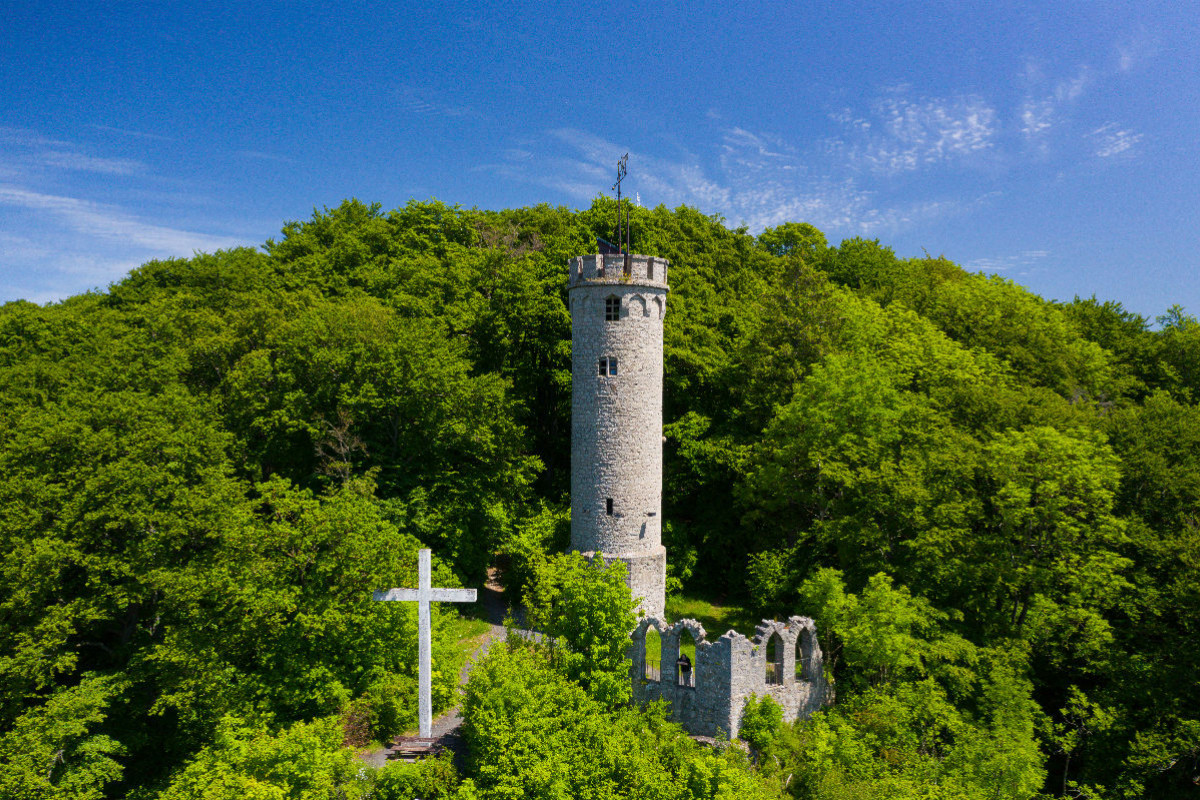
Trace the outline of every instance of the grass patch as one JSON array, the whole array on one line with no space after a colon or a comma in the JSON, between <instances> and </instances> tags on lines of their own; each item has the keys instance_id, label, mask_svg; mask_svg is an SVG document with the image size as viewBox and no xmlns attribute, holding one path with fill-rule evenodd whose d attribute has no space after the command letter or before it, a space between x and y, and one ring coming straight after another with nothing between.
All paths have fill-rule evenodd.
<instances>
[{"instance_id":1,"label":"grass patch","mask_svg":"<svg viewBox=\"0 0 1200 800\"><path fill-rule=\"evenodd\" d=\"M695 619L703 625L709 641L713 641L731 628L747 635L753 635L757 622L740 606L722 605L701 598L679 595L666 598L666 616L669 623L688 618ZM661 659L661 639L651 631L647 637L646 656L649 661L659 663ZM688 637L684 637L681 649L695 665L695 643Z\"/></svg>"},{"instance_id":2,"label":"grass patch","mask_svg":"<svg viewBox=\"0 0 1200 800\"><path fill-rule=\"evenodd\" d=\"M704 626L708 639L715 640L731 628L748 636L753 635L759 620L753 618L747 610L739 606L718 604L712 601L692 596L677 595L666 598L666 615L671 622L686 618L696 619Z\"/></svg>"},{"instance_id":3,"label":"grass patch","mask_svg":"<svg viewBox=\"0 0 1200 800\"><path fill-rule=\"evenodd\" d=\"M459 672L469 657L483 643L485 636L490 632L490 625L486 620L463 615L456 612L444 617L445 632L452 636L456 642L454 662L452 666L455 674Z\"/></svg>"},{"instance_id":4,"label":"grass patch","mask_svg":"<svg viewBox=\"0 0 1200 800\"><path fill-rule=\"evenodd\" d=\"M469 658L484 642L490 630L490 625L487 621L464 616L457 612L444 614L443 620L444 632L455 641L452 657L449 664L433 662L433 670L440 672L447 671L457 679Z\"/></svg>"}]
</instances>

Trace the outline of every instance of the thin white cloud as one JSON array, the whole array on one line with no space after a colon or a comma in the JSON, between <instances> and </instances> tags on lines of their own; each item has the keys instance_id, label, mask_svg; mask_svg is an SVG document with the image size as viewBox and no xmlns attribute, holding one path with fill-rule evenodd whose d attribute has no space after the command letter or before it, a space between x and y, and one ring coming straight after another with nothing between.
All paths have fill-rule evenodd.
<instances>
[{"instance_id":1,"label":"thin white cloud","mask_svg":"<svg viewBox=\"0 0 1200 800\"><path fill-rule=\"evenodd\" d=\"M837 178L814 175L794 148L776 136L732 126L720 133L714 166L706 169L696 155L686 152L673 159L630 150L628 190L655 204L695 206L709 213L719 213L733 224L744 224L753 232L788 221L807 221L822 228L857 235L868 235L959 212L966 207L961 201L921 201L894 208L877 208L873 194L860 188L854 177ZM523 142L521 148L503 151L504 160L478 168L499 176L540 185L585 202L608 190L615 176L615 157L630 148L583 130L564 128L551 131L543 142ZM566 146L569 156L555 152Z\"/></svg>"},{"instance_id":2,"label":"thin white cloud","mask_svg":"<svg viewBox=\"0 0 1200 800\"><path fill-rule=\"evenodd\" d=\"M42 152L37 157L42 166L100 174L127 176L146 172L146 166L141 162L130 159L93 157L77 152L59 150Z\"/></svg>"},{"instance_id":3,"label":"thin white cloud","mask_svg":"<svg viewBox=\"0 0 1200 800\"><path fill-rule=\"evenodd\" d=\"M144 162L92 152L86 147L19 128L0 126L0 301L21 297L39 302L60 299L91 287L103 287L143 263L154 258L188 257L197 251L211 251L256 243L240 237L225 236L158 223L152 216L164 201L170 207L182 201L194 206L199 200L181 193L164 195L146 181L162 182ZM139 212L107 202L117 185L128 196L141 197L148 210ZM96 130L149 139L164 137L91 125ZM100 178L79 180L84 174Z\"/></svg>"},{"instance_id":4,"label":"thin white cloud","mask_svg":"<svg viewBox=\"0 0 1200 800\"><path fill-rule=\"evenodd\" d=\"M830 116L846 129L845 137L825 141L825 149L832 155L881 175L896 175L929 166L964 158L993 148L998 129L996 110L982 98L975 96L909 99L901 86L873 104L867 117L861 116L846 108Z\"/></svg>"},{"instance_id":5,"label":"thin white cloud","mask_svg":"<svg viewBox=\"0 0 1200 800\"><path fill-rule=\"evenodd\" d=\"M732 153L742 150L749 150L759 157L771 159L786 159L794 156L794 151L784 142L776 137L771 137L753 133L738 126L727 130L723 137L725 152Z\"/></svg>"},{"instance_id":6,"label":"thin white cloud","mask_svg":"<svg viewBox=\"0 0 1200 800\"><path fill-rule=\"evenodd\" d=\"M1061 80L1054 87L1053 96L1059 103L1077 100L1093 81L1091 71L1087 65L1083 65L1077 71L1075 76Z\"/></svg>"},{"instance_id":7,"label":"thin white cloud","mask_svg":"<svg viewBox=\"0 0 1200 800\"><path fill-rule=\"evenodd\" d=\"M1047 99L1036 100L1027 100L1022 105L1020 113L1020 131L1028 139L1041 139L1051 128L1054 120L1055 104Z\"/></svg>"},{"instance_id":8,"label":"thin white cloud","mask_svg":"<svg viewBox=\"0 0 1200 800\"><path fill-rule=\"evenodd\" d=\"M1128 73L1139 67L1158 54L1160 46L1155 36L1143 28L1133 32L1124 40L1115 45L1116 65L1117 72Z\"/></svg>"},{"instance_id":9,"label":"thin white cloud","mask_svg":"<svg viewBox=\"0 0 1200 800\"><path fill-rule=\"evenodd\" d=\"M144 174L148 171L146 165L134 159L102 157L90 155L73 143L46 137L34 132L18 128L0 127L0 174L10 179L22 175L37 174L58 170L114 176L128 176Z\"/></svg>"},{"instance_id":10,"label":"thin white cloud","mask_svg":"<svg viewBox=\"0 0 1200 800\"><path fill-rule=\"evenodd\" d=\"M469 106L448 103L426 90L409 87L402 87L397 90L396 96L400 107L409 113L425 116L437 116L453 118L480 116L476 110Z\"/></svg>"},{"instance_id":11,"label":"thin white cloud","mask_svg":"<svg viewBox=\"0 0 1200 800\"><path fill-rule=\"evenodd\" d=\"M176 141L173 138L157 134L120 128L112 126L97 124L89 124L88 127L99 131L137 138L156 141L171 142Z\"/></svg>"},{"instance_id":12,"label":"thin white cloud","mask_svg":"<svg viewBox=\"0 0 1200 800\"><path fill-rule=\"evenodd\" d=\"M294 159L286 156L262 151L252 150L242 150L236 151L235 155L246 158L275 162L292 164L296 163Z\"/></svg>"},{"instance_id":13,"label":"thin white cloud","mask_svg":"<svg viewBox=\"0 0 1200 800\"><path fill-rule=\"evenodd\" d=\"M79 199L33 192L17 186L0 184L0 204L54 216L76 233L129 244L158 254L189 255L196 250L212 250L237 246L244 242L233 238L191 232L144 222L115 207Z\"/></svg>"},{"instance_id":14,"label":"thin white cloud","mask_svg":"<svg viewBox=\"0 0 1200 800\"><path fill-rule=\"evenodd\" d=\"M8 126L0 126L0 145L22 148L40 148L51 147L56 148L73 147L73 143L47 137L27 129Z\"/></svg>"},{"instance_id":15,"label":"thin white cloud","mask_svg":"<svg viewBox=\"0 0 1200 800\"><path fill-rule=\"evenodd\" d=\"M1088 136L1094 141L1094 152L1097 157L1107 158L1123 154L1131 155L1130 151L1138 144L1144 135L1130 130L1118 128L1117 123L1109 122L1092 131Z\"/></svg>"},{"instance_id":16,"label":"thin white cloud","mask_svg":"<svg viewBox=\"0 0 1200 800\"><path fill-rule=\"evenodd\" d=\"M1051 254L1049 250L1032 249L1002 256L986 257L974 259L964 263L963 267L968 270L997 273L1012 272L1018 275L1025 275L1038 264Z\"/></svg>"},{"instance_id":17,"label":"thin white cloud","mask_svg":"<svg viewBox=\"0 0 1200 800\"><path fill-rule=\"evenodd\" d=\"M1128 72L1133 68L1135 61L1134 53L1130 50L1118 47L1118 56L1117 67L1120 72Z\"/></svg>"},{"instance_id":18,"label":"thin white cloud","mask_svg":"<svg viewBox=\"0 0 1200 800\"><path fill-rule=\"evenodd\" d=\"M1023 76L1032 87L1020 105L1018 129L1028 145L1044 155L1049 153L1049 139L1053 130L1069 118L1069 109L1084 94L1094 81L1093 71L1086 65L1079 66L1074 75L1060 79L1049 86L1040 66L1030 58L1026 63Z\"/></svg>"},{"instance_id":19,"label":"thin white cloud","mask_svg":"<svg viewBox=\"0 0 1200 800\"><path fill-rule=\"evenodd\" d=\"M26 260L45 257L51 255L52 251L46 246L24 236L0 231L0 263L13 262L20 260Z\"/></svg>"}]
</instances>

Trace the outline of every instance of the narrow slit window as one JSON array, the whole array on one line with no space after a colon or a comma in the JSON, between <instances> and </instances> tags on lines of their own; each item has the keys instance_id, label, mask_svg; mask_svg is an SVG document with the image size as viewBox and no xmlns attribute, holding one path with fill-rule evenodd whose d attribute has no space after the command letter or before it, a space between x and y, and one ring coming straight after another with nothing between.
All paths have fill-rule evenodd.
<instances>
[{"instance_id":1,"label":"narrow slit window","mask_svg":"<svg viewBox=\"0 0 1200 800\"><path fill-rule=\"evenodd\" d=\"M606 498L606 515L613 515L614 511L614 502L612 498Z\"/></svg>"},{"instance_id":2,"label":"narrow slit window","mask_svg":"<svg viewBox=\"0 0 1200 800\"><path fill-rule=\"evenodd\" d=\"M615 321L619 320L620 314L620 299L614 296L606 298L605 303L605 321Z\"/></svg>"},{"instance_id":3,"label":"narrow slit window","mask_svg":"<svg viewBox=\"0 0 1200 800\"><path fill-rule=\"evenodd\" d=\"M608 375L613 377L617 376L618 372L618 367L617 358L611 356L608 360Z\"/></svg>"},{"instance_id":4,"label":"narrow slit window","mask_svg":"<svg viewBox=\"0 0 1200 800\"><path fill-rule=\"evenodd\" d=\"M653 281L654 279L654 265L652 260L647 263L647 279Z\"/></svg>"},{"instance_id":5,"label":"narrow slit window","mask_svg":"<svg viewBox=\"0 0 1200 800\"><path fill-rule=\"evenodd\" d=\"M600 357L598 363L598 376L608 376L608 359L604 357Z\"/></svg>"},{"instance_id":6,"label":"narrow slit window","mask_svg":"<svg viewBox=\"0 0 1200 800\"><path fill-rule=\"evenodd\" d=\"M613 357L600 357L598 361L598 375L603 377L616 376L618 367L617 358Z\"/></svg>"}]
</instances>

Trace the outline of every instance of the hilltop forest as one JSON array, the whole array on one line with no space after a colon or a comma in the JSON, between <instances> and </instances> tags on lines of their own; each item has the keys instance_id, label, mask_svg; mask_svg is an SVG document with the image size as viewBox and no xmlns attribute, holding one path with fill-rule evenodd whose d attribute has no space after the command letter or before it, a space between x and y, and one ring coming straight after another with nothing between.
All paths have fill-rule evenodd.
<instances>
[{"instance_id":1,"label":"hilltop forest","mask_svg":"<svg viewBox=\"0 0 1200 800\"><path fill-rule=\"evenodd\" d=\"M565 264L615 228L616 205L603 197L581 212L547 206L486 212L418 201L389 212L354 200L291 224L263 246L147 263L108 288L44 306L15 301L0 307L0 796L18 798L634 797L961 798L1197 798L1200 783L1200 323L1177 306L1152 322L1109 300L1045 301L1003 277L969 273L944 258L901 258L880 242L853 238L834 246L812 225L789 222L754 235L690 208L632 208L633 250L670 259L671 283L665 332L664 529L670 593L739 604L755 614L815 617L838 701L806 723L782 724L768 702L748 708L741 747L695 745L656 708L630 708L622 691L621 628L633 619L618 576L560 556L569 522L571 354ZM350 746L395 735L415 721L415 614L408 604L372 604L372 589L414 584L418 546L434 549L436 585L480 585L492 564L570 652L529 645L498 648L473 672L462 705L470 756L461 770L445 759L366 770ZM460 624L454 610L436 612L435 661L451 664ZM455 669L434 675L437 708L453 704Z\"/></svg>"}]
</instances>

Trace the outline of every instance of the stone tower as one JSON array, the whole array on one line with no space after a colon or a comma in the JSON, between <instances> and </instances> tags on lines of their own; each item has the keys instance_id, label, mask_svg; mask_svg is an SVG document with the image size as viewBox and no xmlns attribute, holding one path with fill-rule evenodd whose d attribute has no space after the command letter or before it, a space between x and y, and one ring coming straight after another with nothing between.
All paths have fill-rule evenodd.
<instances>
[{"instance_id":1,"label":"stone tower","mask_svg":"<svg viewBox=\"0 0 1200 800\"><path fill-rule=\"evenodd\" d=\"M573 368L571 494L571 549L588 554L599 552L608 563L618 559L627 565L630 589L647 616L664 616L666 552L661 542L663 325L666 307L668 261L660 258L629 254L583 256L570 260L569 295L572 324Z\"/></svg>"}]
</instances>

